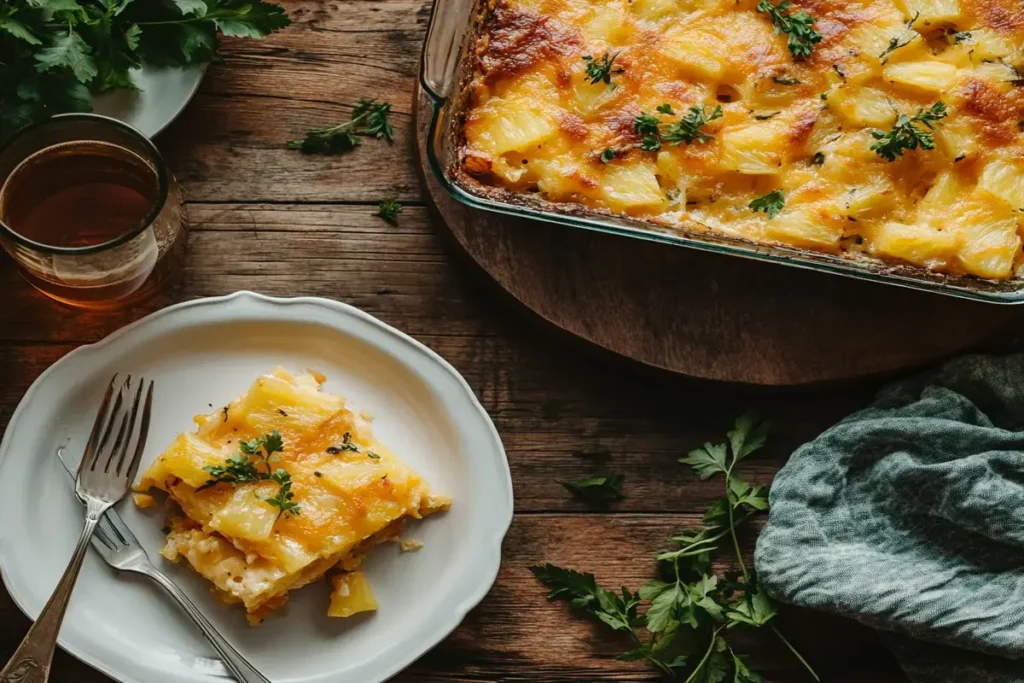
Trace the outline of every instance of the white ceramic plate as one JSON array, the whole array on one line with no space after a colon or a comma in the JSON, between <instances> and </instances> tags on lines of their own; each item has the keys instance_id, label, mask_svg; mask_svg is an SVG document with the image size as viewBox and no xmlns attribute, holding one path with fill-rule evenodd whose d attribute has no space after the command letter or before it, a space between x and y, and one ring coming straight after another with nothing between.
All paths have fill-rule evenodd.
<instances>
[{"instance_id":1,"label":"white ceramic plate","mask_svg":"<svg viewBox=\"0 0 1024 683\"><path fill-rule=\"evenodd\" d=\"M241 607L218 604L196 573L160 558L162 510L138 510L128 499L118 507L152 558L178 582L222 632L275 683L376 683L394 675L444 638L486 594L498 573L501 541L511 521L513 500L510 475L504 451L494 426L464 380L447 362L415 340L350 306L319 298L274 299L246 292L171 306L119 331L99 343L74 350L42 374L19 403L0 446L0 498L3 502L3 522L0 526L0 566L6 586L18 606L33 619L40 612L70 558L84 515L55 453L63 445L79 456L104 389L114 371L143 375L156 381L153 422L142 464L144 468L181 431L192 429L191 417L242 394L257 375L281 365L290 370L318 369L327 375L326 390L348 397L350 406L375 415L374 433L440 491L454 496L452 509L409 526L404 536L425 542L420 552L403 554L391 543L373 550L363 565L381 606L376 613L345 620L327 618L328 590L322 581L295 592L281 614L256 627L247 626ZM224 669L200 635L158 588L139 577L116 575L91 552L86 559L61 632L59 644L73 655L123 683L224 683Z\"/></svg>"},{"instance_id":2,"label":"white ceramic plate","mask_svg":"<svg viewBox=\"0 0 1024 683\"><path fill-rule=\"evenodd\" d=\"M132 69L131 76L140 90L120 89L92 97L95 113L105 115L122 121L132 126L148 137L155 136L170 124L183 110L197 91L205 72L205 66L184 69L173 67L156 67L146 66L141 69Z\"/></svg>"}]
</instances>

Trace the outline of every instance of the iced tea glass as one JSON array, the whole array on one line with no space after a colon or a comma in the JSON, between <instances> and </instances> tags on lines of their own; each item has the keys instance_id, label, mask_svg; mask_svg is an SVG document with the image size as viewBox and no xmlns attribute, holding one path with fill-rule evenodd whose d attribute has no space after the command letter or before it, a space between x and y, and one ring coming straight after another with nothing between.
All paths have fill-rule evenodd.
<instances>
[{"instance_id":1,"label":"iced tea glass","mask_svg":"<svg viewBox=\"0 0 1024 683\"><path fill-rule=\"evenodd\" d=\"M180 190L155 145L131 126L110 118L91 114L63 114L33 125L15 134L0 150L0 242L27 281L44 294L70 305L88 308L114 308L137 302L156 293L181 275L187 243L186 217Z\"/></svg>"}]
</instances>

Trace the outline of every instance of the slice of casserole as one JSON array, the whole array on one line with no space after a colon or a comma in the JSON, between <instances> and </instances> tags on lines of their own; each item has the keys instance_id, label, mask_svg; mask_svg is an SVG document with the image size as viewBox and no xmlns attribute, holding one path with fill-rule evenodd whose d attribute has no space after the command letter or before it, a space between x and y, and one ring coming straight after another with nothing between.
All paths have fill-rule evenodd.
<instances>
[{"instance_id":1,"label":"slice of casserole","mask_svg":"<svg viewBox=\"0 0 1024 683\"><path fill-rule=\"evenodd\" d=\"M333 568L344 574L335 578L330 615L345 616L377 607L364 577L355 572L364 553L374 545L398 538L404 521L449 508L450 498L432 494L426 481L373 437L369 417L347 409L344 399L322 391L323 376L311 372L295 377L280 368L270 374L259 377L245 394L219 410L193 418L198 425L196 433L182 433L143 474L136 490L162 489L179 505L186 516L173 520L163 555L174 561L184 558L213 585L215 592L227 602L242 602L253 624L286 601L288 592L321 578Z\"/></svg>"}]
</instances>

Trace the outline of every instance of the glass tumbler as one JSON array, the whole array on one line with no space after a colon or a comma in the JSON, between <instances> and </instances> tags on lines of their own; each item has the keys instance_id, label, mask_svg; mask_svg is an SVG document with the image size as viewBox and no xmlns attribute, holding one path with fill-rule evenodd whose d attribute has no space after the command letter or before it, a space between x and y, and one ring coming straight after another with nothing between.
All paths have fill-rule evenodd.
<instances>
[{"instance_id":1,"label":"glass tumbler","mask_svg":"<svg viewBox=\"0 0 1024 683\"><path fill-rule=\"evenodd\" d=\"M0 243L13 259L24 278L42 293L67 304L88 308L115 308L138 302L158 292L182 274L187 243L186 215L179 188L154 144L131 126L110 118L92 114L62 114L18 131L0 150Z\"/></svg>"}]
</instances>

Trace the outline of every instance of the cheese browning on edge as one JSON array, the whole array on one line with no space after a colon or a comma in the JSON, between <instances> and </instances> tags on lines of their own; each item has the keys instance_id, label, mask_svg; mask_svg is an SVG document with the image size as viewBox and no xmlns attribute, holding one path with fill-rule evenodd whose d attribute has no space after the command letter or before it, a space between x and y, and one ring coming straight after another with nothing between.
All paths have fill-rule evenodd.
<instances>
[{"instance_id":1,"label":"cheese browning on edge","mask_svg":"<svg viewBox=\"0 0 1024 683\"><path fill-rule=\"evenodd\" d=\"M1024 219L1024 7L1016 0L797 0L789 10L809 12L822 39L808 59L795 59L755 0L495 0L476 44L477 72L470 86L462 169L485 184L650 220L663 226L714 231L734 237L837 254L858 254L950 273L1000 280L1024 274L1020 235ZM706 144L663 145L659 151L642 151L633 120L643 112L674 124L694 106L711 110L721 104L723 116L702 128L714 137ZM900 113L912 115L942 101L949 115L936 125L934 150L915 149L891 163L872 150L872 131L891 131ZM615 55L612 85L587 79L585 55L598 59ZM783 210L773 219L749 209L750 202L780 189L786 198ZM672 116L655 111L662 104L672 105Z\"/></svg>"}]
</instances>

